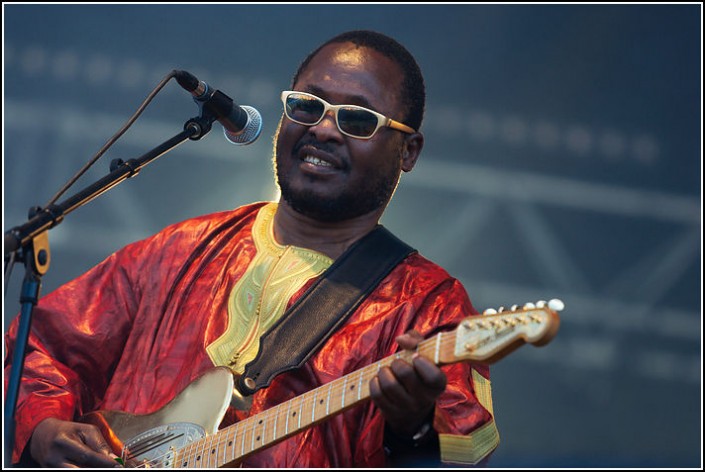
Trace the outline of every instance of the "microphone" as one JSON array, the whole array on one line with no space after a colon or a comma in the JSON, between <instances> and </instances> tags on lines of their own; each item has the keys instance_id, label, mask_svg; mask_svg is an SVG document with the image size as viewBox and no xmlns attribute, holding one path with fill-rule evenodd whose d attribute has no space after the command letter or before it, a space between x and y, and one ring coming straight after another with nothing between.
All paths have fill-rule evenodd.
<instances>
[{"instance_id":1,"label":"microphone","mask_svg":"<svg viewBox=\"0 0 705 472\"><path fill-rule=\"evenodd\" d=\"M192 94L195 101L200 102L210 111L214 114L223 127L226 139L233 144L246 145L253 143L259 136L262 126L262 119L260 113L251 106L240 106L234 103L232 99L218 90L213 90L206 82L200 81L187 71L179 70L174 70L176 80L184 89Z\"/></svg>"}]
</instances>

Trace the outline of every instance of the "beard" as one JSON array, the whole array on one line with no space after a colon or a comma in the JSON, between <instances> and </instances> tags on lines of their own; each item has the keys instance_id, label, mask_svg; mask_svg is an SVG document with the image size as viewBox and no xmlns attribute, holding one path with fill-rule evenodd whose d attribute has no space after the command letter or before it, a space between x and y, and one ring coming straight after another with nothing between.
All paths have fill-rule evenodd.
<instances>
[{"instance_id":1,"label":"beard","mask_svg":"<svg viewBox=\"0 0 705 472\"><path fill-rule=\"evenodd\" d=\"M277 164L276 147L274 161L276 179L281 192L282 197L292 209L301 214L321 222L335 223L355 218L369 213L387 205L397 187L401 172L401 158L393 159L394 165L378 173L368 175L360 184L353 186L343 186L336 195L322 195L309 188L297 189L292 187L286 175ZM327 145L323 143L315 143L317 147L325 149Z\"/></svg>"},{"instance_id":2,"label":"beard","mask_svg":"<svg viewBox=\"0 0 705 472\"><path fill-rule=\"evenodd\" d=\"M292 209L306 216L321 222L334 223L356 218L376 210L386 205L395 191L398 180L398 175L385 177L375 175L374 182L368 181L364 187L358 187L354 189L346 188L336 195L332 196L322 196L309 189L296 190L290 187L287 180L277 171L277 177L282 197Z\"/></svg>"}]
</instances>

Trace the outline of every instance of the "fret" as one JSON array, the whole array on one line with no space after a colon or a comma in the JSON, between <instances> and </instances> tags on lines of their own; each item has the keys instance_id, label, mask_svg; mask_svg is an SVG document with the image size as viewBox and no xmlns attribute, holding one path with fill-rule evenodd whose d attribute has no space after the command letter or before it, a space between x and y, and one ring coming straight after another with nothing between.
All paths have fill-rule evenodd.
<instances>
[{"instance_id":1,"label":"fret","mask_svg":"<svg viewBox=\"0 0 705 472\"><path fill-rule=\"evenodd\" d=\"M199 440L196 448L194 452L194 466L199 468L203 467L202 463L203 457L203 445L204 441L202 439L200 440Z\"/></svg>"},{"instance_id":2,"label":"fret","mask_svg":"<svg viewBox=\"0 0 705 472\"><path fill-rule=\"evenodd\" d=\"M343 384L341 392L341 407L342 409L345 405L345 399L347 380L347 376L343 377Z\"/></svg>"},{"instance_id":3,"label":"fret","mask_svg":"<svg viewBox=\"0 0 705 472\"><path fill-rule=\"evenodd\" d=\"M362 385L363 375L364 369L360 369L360 373L358 383L358 395L357 399L359 400L361 399Z\"/></svg>"},{"instance_id":4,"label":"fret","mask_svg":"<svg viewBox=\"0 0 705 472\"><path fill-rule=\"evenodd\" d=\"M436 337L435 349L434 362L437 366L439 363L440 348L441 340L441 333L439 333Z\"/></svg>"},{"instance_id":5,"label":"fret","mask_svg":"<svg viewBox=\"0 0 705 472\"><path fill-rule=\"evenodd\" d=\"M191 447L193 443L191 443L176 452L181 453L178 461L175 461L176 467L183 468L184 468L188 467L189 457L189 453L188 451Z\"/></svg>"},{"instance_id":6,"label":"fret","mask_svg":"<svg viewBox=\"0 0 705 472\"><path fill-rule=\"evenodd\" d=\"M315 423L315 410L317 398L317 394L319 389L314 389L314 393L313 398L311 412L311 423Z\"/></svg>"},{"instance_id":7,"label":"fret","mask_svg":"<svg viewBox=\"0 0 705 472\"><path fill-rule=\"evenodd\" d=\"M374 368L366 367L364 370L364 381L361 386L360 395L366 398L369 396L369 382L376 373L374 366L370 366Z\"/></svg>"},{"instance_id":8,"label":"fret","mask_svg":"<svg viewBox=\"0 0 705 472\"><path fill-rule=\"evenodd\" d=\"M204 443L203 439L197 441L196 447L194 451L192 459L193 463L193 467L203 468L203 461Z\"/></svg>"},{"instance_id":9,"label":"fret","mask_svg":"<svg viewBox=\"0 0 705 472\"><path fill-rule=\"evenodd\" d=\"M203 467L202 462L203 464L203 455L205 451L205 441L203 440L199 440L195 458L195 466L198 467Z\"/></svg>"},{"instance_id":10,"label":"fret","mask_svg":"<svg viewBox=\"0 0 705 472\"><path fill-rule=\"evenodd\" d=\"M267 422L269 418L269 416L265 411L263 421L261 422L262 426L261 441L261 445L264 445L266 440L266 428Z\"/></svg>"},{"instance_id":11,"label":"fret","mask_svg":"<svg viewBox=\"0 0 705 472\"><path fill-rule=\"evenodd\" d=\"M213 437L215 436L207 436L208 441L207 454L208 459L207 463L208 463L207 467L210 468L212 467L211 462L215 452L216 452L216 448L213 447Z\"/></svg>"},{"instance_id":12,"label":"fret","mask_svg":"<svg viewBox=\"0 0 705 472\"><path fill-rule=\"evenodd\" d=\"M241 448L240 457L244 456L244 450L246 438L246 420L244 420L239 423L238 422L239 428L237 429L241 429Z\"/></svg>"},{"instance_id":13,"label":"fret","mask_svg":"<svg viewBox=\"0 0 705 472\"><path fill-rule=\"evenodd\" d=\"M288 401L287 404L288 405L286 418L285 429L285 435L288 434L289 415L291 407L291 401Z\"/></svg>"},{"instance_id":14,"label":"fret","mask_svg":"<svg viewBox=\"0 0 705 472\"><path fill-rule=\"evenodd\" d=\"M301 399L299 403L299 419L298 417L299 422L297 427L295 428L297 429L301 429L301 417L303 416L304 404L304 400L306 397L306 395L301 395Z\"/></svg>"},{"instance_id":15,"label":"fret","mask_svg":"<svg viewBox=\"0 0 705 472\"><path fill-rule=\"evenodd\" d=\"M218 442L219 451L217 457L215 457L215 467L219 467L220 465L225 463L228 448L227 447L227 434L225 434L223 438L223 443L219 439ZM220 455L222 450L222 458Z\"/></svg>"},{"instance_id":16,"label":"fret","mask_svg":"<svg viewBox=\"0 0 705 472\"><path fill-rule=\"evenodd\" d=\"M273 436L272 440L274 441L277 437L277 426L281 408L281 404L277 405L277 410L275 415L273 432Z\"/></svg>"},{"instance_id":17,"label":"fret","mask_svg":"<svg viewBox=\"0 0 705 472\"><path fill-rule=\"evenodd\" d=\"M236 453L235 442L237 438L237 429L236 427L232 427L232 438L229 443L232 452L232 456L231 461L234 461L236 458Z\"/></svg>"},{"instance_id":18,"label":"fret","mask_svg":"<svg viewBox=\"0 0 705 472\"><path fill-rule=\"evenodd\" d=\"M253 419L252 424L253 422L252 429L252 435L250 452L254 450L255 448L256 427L256 423Z\"/></svg>"},{"instance_id":19,"label":"fret","mask_svg":"<svg viewBox=\"0 0 705 472\"><path fill-rule=\"evenodd\" d=\"M218 457L220 453L221 445L219 438L215 435L211 436L215 439L215 450L211 457L214 463L213 467L218 467Z\"/></svg>"},{"instance_id":20,"label":"fret","mask_svg":"<svg viewBox=\"0 0 705 472\"><path fill-rule=\"evenodd\" d=\"M191 459L194 467L199 467L200 465L201 453L201 449L203 441L201 440L197 440L199 441L195 442L192 454L192 459Z\"/></svg>"},{"instance_id":21,"label":"fret","mask_svg":"<svg viewBox=\"0 0 705 472\"><path fill-rule=\"evenodd\" d=\"M331 391L333 384L333 382L332 382L330 383L329 384L327 397L326 410L326 416L329 416L330 399L331 395Z\"/></svg>"},{"instance_id":22,"label":"fret","mask_svg":"<svg viewBox=\"0 0 705 472\"><path fill-rule=\"evenodd\" d=\"M318 388L315 389L307 393L306 410L304 410L305 418L305 425L311 425L315 420L315 407L316 399L318 391ZM310 409L310 414L308 413Z\"/></svg>"}]
</instances>

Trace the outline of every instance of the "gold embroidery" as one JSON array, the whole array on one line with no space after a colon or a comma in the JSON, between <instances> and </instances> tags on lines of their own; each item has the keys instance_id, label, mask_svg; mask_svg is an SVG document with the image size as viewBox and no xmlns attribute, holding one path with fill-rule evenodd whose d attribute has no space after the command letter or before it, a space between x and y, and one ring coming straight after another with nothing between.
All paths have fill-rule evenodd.
<instances>
[{"instance_id":1,"label":"gold embroidery","mask_svg":"<svg viewBox=\"0 0 705 472\"><path fill-rule=\"evenodd\" d=\"M317 252L293 246L285 246L278 244L274 238L273 227L273 219L277 206L274 202L260 208L252 230L253 238L257 252L244 275L234 286L229 297L228 310L228 327L222 335L206 348L209 356L215 365L227 365L237 372L242 374L245 365L254 358L259 347L259 338L284 312L291 297L301 289L308 281L324 272L334 262L329 257Z\"/></svg>"},{"instance_id":2,"label":"gold embroidery","mask_svg":"<svg viewBox=\"0 0 705 472\"><path fill-rule=\"evenodd\" d=\"M480 374L475 369L471 369L474 388L477 397L481 405L494 417L491 389L491 382Z\"/></svg>"},{"instance_id":3,"label":"gold embroidery","mask_svg":"<svg viewBox=\"0 0 705 472\"><path fill-rule=\"evenodd\" d=\"M441 460L444 462L464 464L476 464L494 450L499 445L500 437L494 419L466 436L449 434L439 434L441 453ZM475 393L481 405L494 417L491 390L491 382L472 368L472 375Z\"/></svg>"},{"instance_id":4,"label":"gold embroidery","mask_svg":"<svg viewBox=\"0 0 705 472\"><path fill-rule=\"evenodd\" d=\"M442 462L465 464L476 464L479 462L497 447L499 443L499 436L494 419L466 436L449 434L439 434Z\"/></svg>"}]
</instances>

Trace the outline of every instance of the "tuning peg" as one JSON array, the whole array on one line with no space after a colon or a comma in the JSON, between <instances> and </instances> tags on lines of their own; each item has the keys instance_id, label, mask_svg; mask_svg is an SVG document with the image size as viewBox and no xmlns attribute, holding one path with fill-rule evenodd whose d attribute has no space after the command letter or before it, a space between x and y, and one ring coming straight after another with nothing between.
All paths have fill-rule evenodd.
<instances>
[{"instance_id":1,"label":"tuning peg","mask_svg":"<svg viewBox=\"0 0 705 472\"><path fill-rule=\"evenodd\" d=\"M523 308L527 310L534 309L536 308L536 305L532 303L528 302L530 303L526 303Z\"/></svg>"},{"instance_id":2,"label":"tuning peg","mask_svg":"<svg viewBox=\"0 0 705 472\"><path fill-rule=\"evenodd\" d=\"M510 307L511 312L512 311L517 311L519 308L520 307L516 304L515 304Z\"/></svg>"},{"instance_id":3,"label":"tuning peg","mask_svg":"<svg viewBox=\"0 0 705 472\"><path fill-rule=\"evenodd\" d=\"M539 300L538 302L537 300L536 307L538 308L542 308L546 306L547 302L544 300Z\"/></svg>"},{"instance_id":4,"label":"tuning peg","mask_svg":"<svg viewBox=\"0 0 705 472\"><path fill-rule=\"evenodd\" d=\"M505 309L505 307L503 306L501 306L497 309L498 313L502 313Z\"/></svg>"},{"instance_id":5,"label":"tuning peg","mask_svg":"<svg viewBox=\"0 0 705 472\"><path fill-rule=\"evenodd\" d=\"M492 308L487 308L483 313L483 315L492 315L497 314L497 310L496 310Z\"/></svg>"},{"instance_id":6,"label":"tuning peg","mask_svg":"<svg viewBox=\"0 0 705 472\"><path fill-rule=\"evenodd\" d=\"M563 302L559 299L553 299L548 302L548 307L552 310L557 311L561 311L563 310L565 306Z\"/></svg>"}]
</instances>

